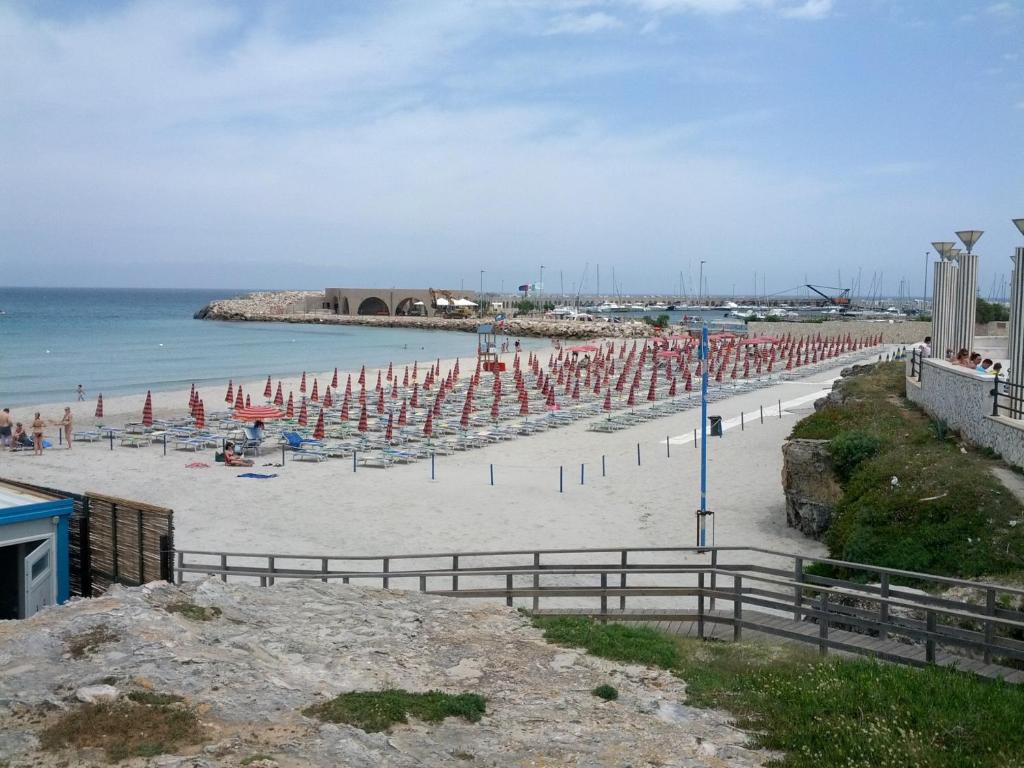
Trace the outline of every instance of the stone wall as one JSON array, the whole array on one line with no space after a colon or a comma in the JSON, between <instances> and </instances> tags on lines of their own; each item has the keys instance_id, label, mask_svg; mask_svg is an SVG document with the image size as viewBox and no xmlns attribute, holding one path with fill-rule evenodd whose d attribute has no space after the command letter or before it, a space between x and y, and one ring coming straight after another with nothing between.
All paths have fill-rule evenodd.
<instances>
[{"instance_id":1,"label":"stone wall","mask_svg":"<svg viewBox=\"0 0 1024 768\"><path fill-rule=\"evenodd\" d=\"M838 319L817 323L779 321L775 322L761 321L748 323L748 330L753 335L766 335L779 336L790 334L795 338L823 335L848 334L854 337L881 333L884 343L909 345L918 343L931 333L931 324L927 322L913 321L890 321L847 320Z\"/></svg>"},{"instance_id":2,"label":"stone wall","mask_svg":"<svg viewBox=\"0 0 1024 768\"><path fill-rule=\"evenodd\" d=\"M920 380L911 377L911 367L908 359L906 389L907 397L934 418L943 420L964 438L974 444L994 450L1008 462L1024 468L1024 421L1010 418L1004 415L993 416L993 376L976 373L966 368L954 366L941 360L924 360Z\"/></svg>"}]
</instances>

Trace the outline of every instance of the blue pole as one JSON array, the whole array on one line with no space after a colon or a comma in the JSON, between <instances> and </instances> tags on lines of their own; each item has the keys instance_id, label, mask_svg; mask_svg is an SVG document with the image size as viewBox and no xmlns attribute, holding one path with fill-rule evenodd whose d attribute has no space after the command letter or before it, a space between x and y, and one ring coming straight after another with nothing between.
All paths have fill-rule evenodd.
<instances>
[{"instance_id":1,"label":"blue pole","mask_svg":"<svg viewBox=\"0 0 1024 768\"><path fill-rule=\"evenodd\" d=\"M700 495L700 518L698 546L702 547L706 546L706 525L707 463L707 406L709 341L707 324L702 327L699 356L702 366L701 395L701 444Z\"/></svg>"}]
</instances>

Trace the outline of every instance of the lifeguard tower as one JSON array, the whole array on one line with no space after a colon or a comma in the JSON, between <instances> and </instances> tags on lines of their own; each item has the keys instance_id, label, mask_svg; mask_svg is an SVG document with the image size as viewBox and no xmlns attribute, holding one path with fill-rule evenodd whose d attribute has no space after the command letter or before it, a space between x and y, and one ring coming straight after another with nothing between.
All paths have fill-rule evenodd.
<instances>
[{"instance_id":1,"label":"lifeguard tower","mask_svg":"<svg viewBox=\"0 0 1024 768\"><path fill-rule=\"evenodd\" d=\"M499 356L496 335L492 324L479 325L477 330L478 338L478 359L483 371L491 372L496 371L501 372L505 371L505 364L499 361Z\"/></svg>"}]
</instances>

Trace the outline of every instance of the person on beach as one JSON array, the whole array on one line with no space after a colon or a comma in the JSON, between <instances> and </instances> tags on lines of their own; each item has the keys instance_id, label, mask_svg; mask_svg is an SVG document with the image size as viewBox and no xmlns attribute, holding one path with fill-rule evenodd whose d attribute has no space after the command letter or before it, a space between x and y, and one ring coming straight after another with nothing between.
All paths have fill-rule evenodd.
<instances>
[{"instance_id":1,"label":"person on beach","mask_svg":"<svg viewBox=\"0 0 1024 768\"><path fill-rule=\"evenodd\" d=\"M77 397L78 401L85 401L85 391L83 385L79 384L77 387Z\"/></svg>"},{"instance_id":2,"label":"person on beach","mask_svg":"<svg viewBox=\"0 0 1024 768\"><path fill-rule=\"evenodd\" d=\"M932 352L931 343L931 336L926 336L919 346L923 356L926 357L931 357Z\"/></svg>"},{"instance_id":3,"label":"person on beach","mask_svg":"<svg viewBox=\"0 0 1024 768\"><path fill-rule=\"evenodd\" d=\"M519 339L516 339L514 343L515 352L518 353L521 351L521 344Z\"/></svg>"},{"instance_id":4,"label":"person on beach","mask_svg":"<svg viewBox=\"0 0 1024 768\"><path fill-rule=\"evenodd\" d=\"M4 408L0 413L0 446L6 447L10 447L11 443L12 426L9 408Z\"/></svg>"},{"instance_id":5,"label":"person on beach","mask_svg":"<svg viewBox=\"0 0 1024 768\"><path fill-rule=\"evenodd\" d=\"M64 438L67 444L67 448L69 451L72 447L72 440L73 418L70 407L65 407L63 416L60 421L56 423L63 430Z\"/></svg>"},{"instance_id":6,"label":"person on beach","mask_svg":"<svg viewBox=\"0 0 1024 768\"><path fill-rule=\"evenodd\" d=\"M33 442L26 432L22 423L18 421L13 431L12 442L10 449L12 452L21 448L28 448L33 446Z\"/></svg>"},{"instance_id":7,"label":"person on beach","mask_svg":"<svg viewBox=\"0 0 1024 768\"><path fill-rule=\"evenodd\" d=\"M34 450L33 455L41 456L43 452L43 434L45 423L39 412L36 412L31 425L33 444Z\"/></svg>"},{"instance_id":8,"label":"person on beach","mask_svg":"<svg viewBox=\"0 0 1024 768\"><path fill-rule=\"evenodd\" d=\"M224 450L224 462L226 466L233 466L252 467L255 462L237 456L234 452L234 443L229 441L225 443Z\"/></svg>"}]
</instances>

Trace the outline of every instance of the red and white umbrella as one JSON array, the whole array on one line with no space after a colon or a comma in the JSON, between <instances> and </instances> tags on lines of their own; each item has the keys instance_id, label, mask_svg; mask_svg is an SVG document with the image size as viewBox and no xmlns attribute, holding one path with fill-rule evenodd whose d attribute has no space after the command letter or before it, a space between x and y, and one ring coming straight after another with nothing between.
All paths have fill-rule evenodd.
<instances>
[{"instance_id":1,"label":"red and white umbrella","mask_svg":"<svg viewBox=\"0 0 1024 768\"><path fill-rule=\"evenodd\" d=\"M603 410L609 413L612 409L611 396L611 392L610 388L606 390L603 406Z\"/></svg>"},{"instance_id":2,"label":"red and white umbrella","mask_svg":"<svg viewBox=\"0 0 1024 768\"><path fill-rule=\"evenodd\" d=\"M360 373L358 377L358 383L365 386L365 364L361 368Z\"/></svg>"},{"instance_id":3,"label":"red and white umbrella","mask_svg":"<svg viewBox=\"0 0 1024 768\"><path fill-rule=\"evenodd\" d=\"M393 438L393 413L389 413L388 418L387 424L385 430L385 441L391 442Z\"/></svg>"},{"instance_id":4,"label":"red and white umbrella","mask_svg":"<svg viewBox=\"0 0 1024 768\"><path fill-rule=\"evenodd\" d=\"M245 402L244 399L242 387L243 386L239 385L236 391L236 395L234 404L234 408L238 409L243 407Z\"/></svg>"},{"instance_id":5,"label":"red and white umbrella","mask_svg":"<svg viewBox=\"0 0 1024 768\"><path fill-rule=\"evenodd\" d=\"M383 389L378 392L378 397L376 407L376 412L379 414L383 414L385 410Z\"/></svg>"},{"instance_id":6,"label":"red and white umbrella","mask_svg":"<svg viewBox=\"0 0 1024 768\"><path fill-rule=\"evenodd\" d=\"M279 406L279 407L284 405L284 401L282 385L281 381L279 381L277 387L274 397L273 401L274 405Z\"/></svg>"},{"instance_id":7,"label":"red and white umbrella","mask_svg":"<svg viewBox=\"0 0 1024 768\"><path fill-rule=\"evenodd\" d=\"M432 413L428 411L425 423L423 429L423 434L428 437L428 438L432 436L433 428L433 420Z\"/></svg>"},{"instance_id":8,"label":"red and white umbrella","mask_svg":"<svg viewBox=\"0 0 1024 768\"><path fill-rule=\"evenodd\" d=\"M301 377L299 389L301 393L305 393L307 390L306 374L304 370Z\"/></svg>"},{"instance_id":9,"label":"red and white umbrella","mask_svg":"<svg viewBox=\"0 0 1024 768\"><path fill-rule=\"evenodd\" d=\"M398 424L399 427L404 427L407 423L407 402L403 399L399 413Z\"/></svg>"},{"instance_id":10,"label":"red and white umbrella","mask_svg":"<svg viewBox=\"0 0 1024 768\"><path fill-rule=\"evenodd\" d=\"M331 392L331 388L326 388L323 400L323 404L324 408L330 408L333 404L333 400Z\"/></svg>"},{"instance_id":11,"label":"red and white umbrella","mask_svg":"<svg viewBox=\"0 0 1024 768\"><path fill-rule=\"evenodd\" d=\"M520 405L519 416L528 416L529 412L529 400L528 395L524 392L520 399Z\"/></svg>"},{"instance_id":12,"label":"red and white umbrella","mask_svg":"<svg viewBox=\"0 0 1024 768\"><path fill-rule=\"evenodd\" d=\"M294 418L294 411L293 394L290 390L287 402L286 411L286 418Z\"/></svg>"},{"instance_id":13,"label":"red and white umbrella","mask_svg":"<svg viewBox=\"0 0 1024 768\"><path fill-rule=\"evenodd\" d=\"M230 379L229 382L225 398L225 402L230 406L234 400L234 396L233 383Z\"/></svg>"},{"instance_id":14,"label":"red and white umbrella","mask_svg":"<svg viewBox=\"0 0 1024 768\"><path fill-rule=\"evenodd\" d=\"M335 366L332 379L330 386L333 390L338 388L338 370Z\"/></svg>"},{"instance_id":15,"label":"red and white umbrella","mask_svg":"<svg viewBox=\"0 0 1024 768\"><path fill-rule=\"evenodd\" d=\"M361 410L357 428L359 432L364 433L368 431L368 424L367 413L364 405Z\"/></svg>"},{"instance_id":16,"label":"red and white umbrella","mask_svg":"<svg viewBox=\"0 0 1024 768\"><path fill-rule=\"evenodd\" d=\"M94 417L99 418L103 418L103 397L101 393L98 396Z\"/></svg>"},{"instance_id":17,"label":"red and white umbrella","mask_svg":"<svg viewBox=\"0 0 1024 768\"><path fill-rule=\"evenodd\" d=\"M142 418L142 424L145 426L152 426L153 422L152 401L151 392L147 391L146 399L144 404Z\"/></svg>"},{"instance_id":18,"label":"red and white umbrella","mask_svg":"<svg viewBox=\"0 0 1024 768\"><path fill-rule=\"evenodd\" d=\"M409 382L409 370L408 366L405 366L402 383L403 388L408 386Z\"/></svg>"},{"instance_id":19,"label":"red and white umbrella","mask_svg":"<svg viewBox=\"0 0 1024 768\"><path fill-rule=\"evenodd\" d=\"M250 397L248 394L245 396L245 400L244 404L246 408L250 407L251 403Z\"/></svg>"},{"instance_id":20,"label":"red and white umbrella","mask_svg":"<svg viewBox=\"0 0 1024 768\"><path fill-rule=\"evenodd\" d=\"M204 429L205 425L205 408L201 398L197 403L195 418L195 429Z\"/></svg>"},{"instance_id":21,"label":"red and white umbrella","mask_svg":"<svg viewBox=\"0 0 1024 768\"><path fill-rule=\"evenodd\" d=\"M344 394L343 398L340 415L342 420L346 421L350 418L349 409L349 396Z\"/></svg>"},{"instance_id":22,"label":"red and white umbrella","mask_svg":"<svg viewBox=\"0 0 1024 768\"><path fill-rule=\"evenodd\" d=\"M413 390L410 401L410 406L414 408L418 407L418 384L414 383Z\"/></svg>"},{"instance_id":23,"label":"red and white umbrella","mask_svg":"<svg viewBox=\"0 0 1024 768\"><path fill-rule=\"evenodd\" d=\"M301 426L306 426L308 423L308 416L307 405L304 397L301 402L299 414L298 419L298 424Z\"/></svg>"},{"instance_id":24,"label":"red and white umbrella","mask_svg":"<svg viewBox=\"0 0 1024 768\"><path fill-rule=\"evenodd\" d=\"M264 421L275 420L283 417L287 415L277 408L272 406L253 406L235 410L233 415L236 420L243 421Z\"/></svg>"},{"instance_id":25,"label":"red and white umbrella","mask_svg":"<svg viewBox=\"0 0 1024 768\"><path fill-rule=\"evenodd\" d=\"M272 396L272 391L273 393L272 386L271 378L269 375L264 390L264 397L269 400Z\"/></svg>"},{"instance_id":26,"label":"red and white umbrella","mask_svg":"<svg viewBox=\"0 0 1024 768\"><path fill-rule=\"evenodd\" d=\"M391 361L389 363L386 376L386 380L390 382L393 380L393 366Z\"/></svg>"},{"instance_id":27,"label":"red and white umbrella","mask_svg":"<svg viewBox=\"0 0 1024 768\"><path fill-rule=\"evenodd\" d=\"M315 402L319 402L319 395L318 382L315 378L314 380L311 395L311 400Z\"/></svg>"},{"instance_id":28,"label":"red and white umbrella","mask_svg":"<svg viewBox=\"0 0 1024 768\"><path fill-rule=\"evenodd\" d=\"M325 434L324 425L324 415L323 410L320 410L313 434L314 439L318 440L322 440Z\"/></svg>"}]
</instances>

